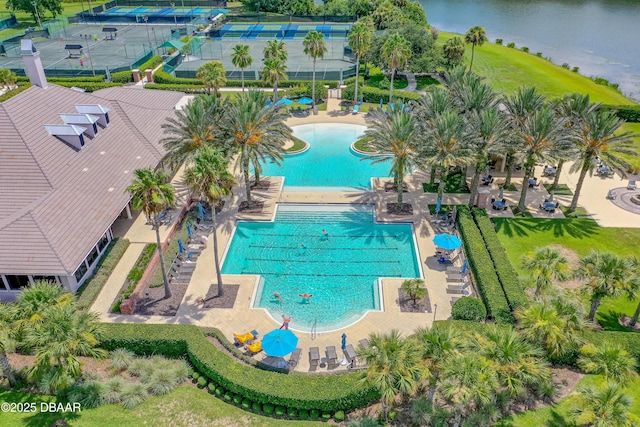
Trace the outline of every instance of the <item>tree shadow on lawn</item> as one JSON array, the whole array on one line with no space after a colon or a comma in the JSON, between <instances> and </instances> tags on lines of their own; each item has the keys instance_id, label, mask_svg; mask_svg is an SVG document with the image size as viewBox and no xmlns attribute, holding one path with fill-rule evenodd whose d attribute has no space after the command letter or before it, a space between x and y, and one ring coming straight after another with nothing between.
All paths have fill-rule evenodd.
<instances>
[{"instance_id":1,"label":"tree shadow on lawn","mask_svg":"<svg viewBox=\"0 0 640 427\"><path fill-rule=\"evenodd\" d=\"M611 331L632 332L631 329L627 328L623 326L619 323L619 318L626 315L625 313L611 310L605 311L607 310L602 309L597 312L596 319L601 326L607 331Z\"/></svg>"},{"instance_id":2,"label":"tree shadow on lawn","mask_svg":"<svg viewBox=\"0 0 640 427\"><path fill-rule=\"evenodd\" d=\"M536 233L552 231L555 237L559 237L570 236L574 238L584 238L591 237L598 234L599 227L596 222L590 219L572 219L568 218L564 219L526 218L527 219L509 218L493 218L496 225L496 232L502 233L509 237L519 236L520 237L525 237Z\"/></svg>"}]
</instances>

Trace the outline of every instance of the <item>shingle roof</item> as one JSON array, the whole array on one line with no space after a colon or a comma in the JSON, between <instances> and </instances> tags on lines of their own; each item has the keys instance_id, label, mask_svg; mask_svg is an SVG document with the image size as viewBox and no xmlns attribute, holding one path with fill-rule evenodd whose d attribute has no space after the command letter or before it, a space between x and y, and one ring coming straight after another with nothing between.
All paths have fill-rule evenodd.
<instances>
[{"instance_id":1,"label":"shingle roof","mask_svg":"<svg viewBox=\"0 0 640 427\"><path fill-rule=\"evenodd\" d=\"M161 137L161 125L173 112L173 107L183 95L175 92L170 92L113 88L92 94L80 92L50 84L46 89L34 87L0 104L0 221L0 272L7 274L72 274L130 199L124 190L131 182L133 171L138 168L157 165L165 152L158 141ZM110 125L103 129L78 152L48 133L43 125L62 123L59 114L76 112L75 104L99 104L110 109ZM146 92L155 92L148 97Z\"/></svg>"}]
</instances>

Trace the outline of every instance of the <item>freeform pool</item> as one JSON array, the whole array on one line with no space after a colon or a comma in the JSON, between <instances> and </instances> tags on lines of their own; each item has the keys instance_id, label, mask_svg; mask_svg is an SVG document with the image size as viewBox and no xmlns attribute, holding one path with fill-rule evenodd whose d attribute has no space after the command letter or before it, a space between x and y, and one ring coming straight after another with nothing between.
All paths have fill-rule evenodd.
<instances>
[{"instance_id":1,"label":"freeform pool","mask_svg":"<svg viewBox=\"0 0 640 427\"><path fill-rule=\"evenodd\" d=\"M340 189L349 191L367 189L371 188L371 177L388 177L391 165L390 161L372 164L370 160L364 160L364 156L353 152L350 148L351 144L363 135L366 127L358 125L333 123L331 124L311 124L292 127L294 135L308 142L310 146L305 152L293 155L286 155L284 160L280 166L270 162L263 164L263 176L285 176L284 187L340 187Z\"/></svg>"},{"instance_id":2,"label":"freeform pool","mask_svg":"<svg viewBox=\"0 0 640 427\"><path fill-rule=\"evenodd\" d=\"M336 330L354 322L369 310L380 310L379 277L421 277L411 224L375 224L371 205L305 205L279 204L274 222L239 222L226 255L222 271L226 274L258 274L262 277L253 306L267 309L274 318L279 319L284 314L292 317L291 329L309 331L315 323L318 331ZM306 293L314 295L306 302L298 295ZM272 297L275 292L280 294L282 302Z\"/></svg>"}]
</instances>

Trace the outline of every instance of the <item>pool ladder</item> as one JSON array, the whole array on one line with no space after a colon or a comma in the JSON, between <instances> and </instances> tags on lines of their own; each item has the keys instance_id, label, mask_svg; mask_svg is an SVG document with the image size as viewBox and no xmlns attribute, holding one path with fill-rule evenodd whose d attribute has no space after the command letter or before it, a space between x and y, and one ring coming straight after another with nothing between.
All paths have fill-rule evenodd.
<instances>
[{"instance_id":1,"label":"pool ladder","mask_svg":"<svg viewBox=\"0 0 640 427\"><path fill-rule=\"evenodd\" d=\"M311 329L310 335L312 340L315 340L317 337L317 318L316 318L313 325Z\"/></svg>"}]
</instances>

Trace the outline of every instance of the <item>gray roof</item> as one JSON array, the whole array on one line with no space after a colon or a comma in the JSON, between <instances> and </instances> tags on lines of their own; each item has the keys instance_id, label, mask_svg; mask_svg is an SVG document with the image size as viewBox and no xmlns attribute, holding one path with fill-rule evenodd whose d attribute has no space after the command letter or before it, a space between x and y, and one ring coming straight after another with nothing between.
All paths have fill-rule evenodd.
<instances>
[{"instance_id":1,"label":"gray roof","mask_svg":"<svg viewBox=\"0 0 640 427\"><path fill-rule=\"evenodd\" d=\"M0 274L72 274L128 202L130 196L123 191L131 182L133 171L138 168L157 165L165 152L159 141L162 137L161 125L167 117L174 116L173 107L184 94L171 92L114 88L93 93L82 93L53 84L44 89L35 86L0 104L0 222ZM109 109L110 125L102 130L79 151L74 149L48 133L45 124L57 124L65 127L59 115L73 111L80 105L101 105ZM129 92L135 92L133 101ZM155 92L148 97L147 92Z\"/></svg>"},{"instance_id":2,"label":"gray roof","mask_svg":"<svg viewBox=\"0 0 640 427\"><path fill-rule=\"evenodd\" d=\"M45 124L45 128L49 134L53 135L68 136L77 136L83 133L87 129L82 127L69 124L57 124L53 125L49 124Z\"/></svg>"},{"instance_id":3,"label":"gray roof","mask_svg":"<svg viewBox=\"0 0 640 427\"><path fill-rule=\"evenodd\" d=\"M61 119L64 123L71 124L92 124L96 123L99 119L99 117L87 114L69 114L65 113L59 115Z\"/></svg>"}]
</instances>

